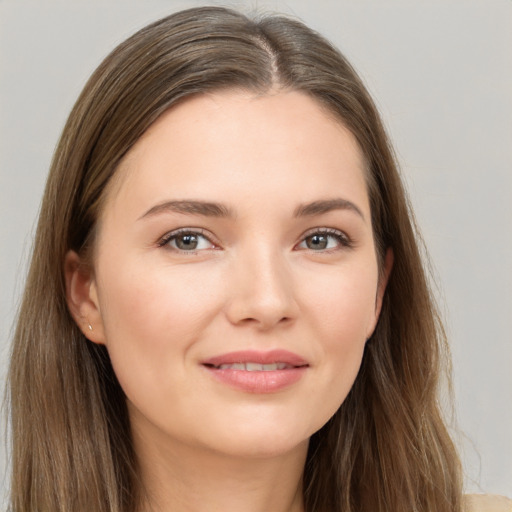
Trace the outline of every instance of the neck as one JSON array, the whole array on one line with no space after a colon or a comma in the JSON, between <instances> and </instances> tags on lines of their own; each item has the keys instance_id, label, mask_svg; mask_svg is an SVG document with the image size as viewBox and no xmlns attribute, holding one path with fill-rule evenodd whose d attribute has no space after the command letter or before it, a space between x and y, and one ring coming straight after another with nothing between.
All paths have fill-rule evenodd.
<instances>
[{"instance_id":1,"label":"neck","mask_svg":"<svg viewBox=\"0 0 512 512\"><path fill-rule=\"evenodd\" d=\"M139 460L143 485L146 498L140 512L269 512L303 512L302 487L302 475L307 452L307 442L288 453L259 458L251 457L236 457L169 442L159 443L153 438L150 442L141 439L134 433L134 441Z\"/></svg>"}]
</instances>

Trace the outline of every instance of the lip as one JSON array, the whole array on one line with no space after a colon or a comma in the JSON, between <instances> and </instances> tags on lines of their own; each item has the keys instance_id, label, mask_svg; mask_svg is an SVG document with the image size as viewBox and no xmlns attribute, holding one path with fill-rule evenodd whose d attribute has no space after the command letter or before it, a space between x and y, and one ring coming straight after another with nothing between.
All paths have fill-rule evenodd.
<instances>
[{"instance_id":1,"label":"lip","mask_svg":"<svg viewBox=\"0 0 512 512\"><path fill-rule=\"evenodd\" d=\"M282 350L260 351L249 350L245 351L239 351L223 354L204 360L201 364L214 379L229 386L248 393L263 394L276 392L291 386L303 377L309 366L306 360L291 351ZM264 365L283 363L289 367L282 369L259 371L252 371L228 368L218 368L222 365L237 364L254 363Z\"/></svg>"},{"instance_id":2,"label":"lip","mask_svg":"<svg viewBox=\"0 0 512 512\"><path fill-rule=\"evenodd\" d=\"M202 361L202 365L215 366L219 366L223 364L245 363L252 362L260 364L285 363L291 366L299 367L308 365L307 361L296 354L287 350L277 349L276 350L266 351L247 350L231 352L212 357L206 360Z\"/></svg>"}]
</instances>

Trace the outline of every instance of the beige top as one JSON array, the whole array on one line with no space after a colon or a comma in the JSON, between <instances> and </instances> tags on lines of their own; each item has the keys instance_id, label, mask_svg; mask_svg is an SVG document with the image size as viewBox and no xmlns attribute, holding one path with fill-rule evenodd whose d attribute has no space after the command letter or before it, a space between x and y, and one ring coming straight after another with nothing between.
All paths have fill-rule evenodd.
<instances>
[{"instance_id":1,"label":"beige top","mask_svg":"<svg viewBox=\"0 0 512 512\"><path fill-rule=\"evenodd\" d=\"M465 509L464 507L465 512L512 512L512 500L502 496L497 495L479 494L471 494L464 497Z\"/></svg>"}]
</instances>

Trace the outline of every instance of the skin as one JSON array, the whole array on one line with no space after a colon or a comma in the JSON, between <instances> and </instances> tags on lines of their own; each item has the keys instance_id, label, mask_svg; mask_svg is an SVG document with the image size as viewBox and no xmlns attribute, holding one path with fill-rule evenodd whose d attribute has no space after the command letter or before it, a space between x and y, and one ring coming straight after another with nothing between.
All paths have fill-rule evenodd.
<instances>
[{"instance_id":1,"label":"skin","mask_svg":"<svg viewBox=\"0 0 512 512\"><path fill-rule=\"evenodd\" d=\"M357 375L366 342L375 328L392 259L388 254L383 274L379 278L362 154L352 134L310 98L300 92L282 92L261 96L246 92L232 91L192 97L164 114L133 147L120 166L101 215L92 268L81 266L79 256L69 251L65 266L69 308L89 341L107 346L117 377L126 394L136 450L153 511L302 511L301 478L309 437L326 423L345 399ZM286 349L302 357L308 365L300 380L273 393L252 393L218 382L202 364L205 359L235 350ZM158 206L168 201L195 200L222 203L231 215L223 217L176 211ZM342 199L336 208L296 217L299 205ZM171 237L180 228L199 230L196 250L183 249L185 239Z\"/></svg>"}]
</instances>

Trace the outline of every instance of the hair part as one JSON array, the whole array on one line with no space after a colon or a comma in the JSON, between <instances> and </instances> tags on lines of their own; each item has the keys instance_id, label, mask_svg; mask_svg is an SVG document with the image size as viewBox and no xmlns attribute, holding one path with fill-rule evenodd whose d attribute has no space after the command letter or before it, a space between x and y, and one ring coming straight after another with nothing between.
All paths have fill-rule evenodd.
<instances>
[{"instance_id":1,"label":"hair part","mask_svg":"<svg viewBox=\"0 0 512 512\"><path fill-rule=\"evenodd\" d=\"M362 82L346 59L322 37L297 21L275 15L253 21L230 9L210 7L182 11L145 27L116 48L94 72L72 110L55 153L42 204L32 258L14 340L9 377L12 430L12 512L59 511L135 512L144 499L123 391L117 381L105 347L88 342L67 310L63 265L65 255L71 248L89 260L94 249L96 226L109 188L115 182L118 165L137 141L160 115L189 96L228 89L247 90L263 95L276 90L300 91L314 99L354 134L365 157L373 228L381 269L386 249L391 248L395 258L378 325L366 348L360 371L350 394L330 421L312 437L304 477L304 502L307 511L454 512L461 510L461 479L458 458L443 421L437 399L441 363L447 359L446 339L427 282L414 221L389 142L377 111Z\"/></svg>"}]
</instances>

